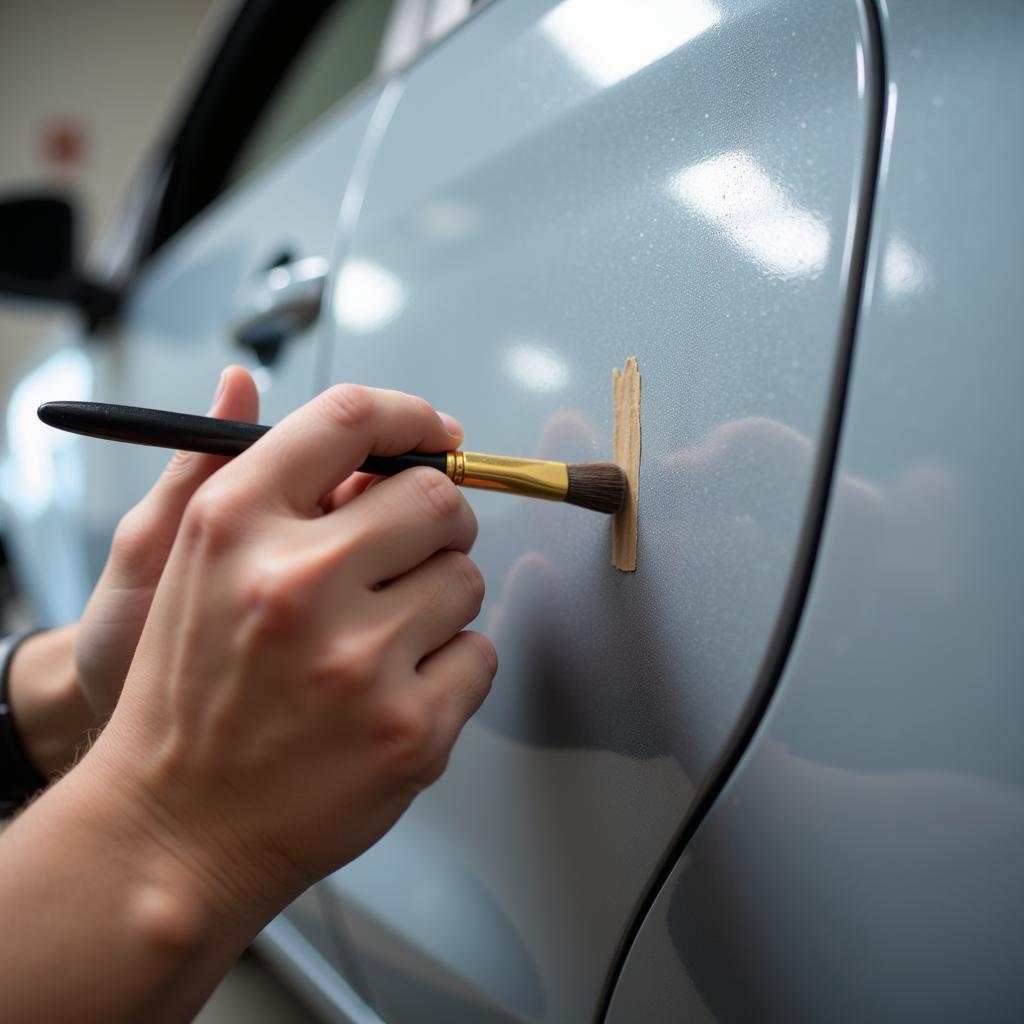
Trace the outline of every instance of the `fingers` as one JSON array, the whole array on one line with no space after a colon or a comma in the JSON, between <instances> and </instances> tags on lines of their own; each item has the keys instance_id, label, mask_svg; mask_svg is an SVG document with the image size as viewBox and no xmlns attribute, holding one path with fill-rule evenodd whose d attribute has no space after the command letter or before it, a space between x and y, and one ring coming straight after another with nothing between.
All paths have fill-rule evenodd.
<instances>
[{"instance_id":1,"label":"fingers","mask_svg":"<svg viewBox=\"0 0 1024 1024\"><path fill-rule=\"evenodd\" d=\"M159 572L173 542L187 503L201 484L228 461L226 457L190 452L180 451L175 453L154 485L144 497L124 518L119 526L112 551L113 560L122 561L136 574L150 564ZM257 422L259 410L259 395L251 376L244 368L233 364L223 371L209 414L217 418Z\"/></svg>"},{"instance_id":2,"label":"fingers","mask_svg":"<svg viewBox=\"0 0 1024 1024\"><path fill-rule=\"evenodd\" d=\"M325 514L334 511L363 492L372 484L381 478L366 473L354 472L326 495L321 502L321 507Z\"/></svg>"},{"instance_id":3,"label":"fingers","mask_svg":"<svg viewBox=\"0 0 1024 1024\"><path fill-rule=\"evenodd\" d=\"M349 554L348 563L355 578L368 589L403 575L421 564L437 552L448 549L469 552L477 535L476 517L465 498L446 476L430 468L414 468L382 481L313 524L321 535L336 538Z\"/></svg>"},{"instance_id":4,"label":"fingers","mask_svg":"<svg viewBox=\"0 0 1024 1024\"><path fill-rule=\"evenodd\" d=\"M466 722L479 707L487 695L497 669L497 658L492 644L481 634L464 630L422 663L418 675L399 698L391 697L391 710L383 713L384 728L376 731L384 739L383 750L389 762L389 775L405 780L420 789L431 784L444 772L453 746Z\"/></svg>"},{"instance_id":5,"label":"fingers","mask_svg":"<svg viewBox=\"0 0 1024 1024\"><path fill-rule=\"evenodd\" d=\"M445 551L435 555L415 569L394 581L379 596L380 603L388 608L398 625L396 643L400 656L412 666L447 643L479 614L484 595L484 582L479 569L466 555L458 551Z\"/></svg>"},{"instance_id":6,"label":"fingers","mask_svg":"<svg viewBox=\"0 0 1024 1024\"><path fill-rule=\"evenodd\" d=\"M189 499L200 484L228 461L227 457L178 450L172 458L159 479L144 500L159 506L161 513L174 520L174 530ZM259 396L255 384L247 371L240 366L232 365L223 371L209 414L215 418L257 422L259 410Z\"/></svg>"},{"instance_id":7,"label":"fingers","mask_svg":"<svg viewBox=\"0 0 1024 1024\"><path fill-rule=\"evenodd\" d=\"M324 512L328 513L335 510L365 491L368 487L380 483L384 478L365 473L354 472L325 496L321 503ZM456 448L461 445L464 435L464 430L460 422L447 413L439 412L438 414L450 435L454 443L451 447Z\"/></svg>"},{"instance_id":8,"label":"fingers","mask_svg":"<svg viewBox=\"0 0 1024 1024\"><path fill-rule=\"evenodd\" d=\"M366 473L354 472L321 499L321 506L325 514L333 511L360 494L370 486L380 483L383 478ZM460 422L447 413L437 412L453 442L449 448L456 448L460 446L464 436L464 430Z\"/></svg>"},{"instance_id":9,"label":"fingers","mask_svg":"<svg viewBox=\"0 0 1024 1024\"><path fill-rule=\"evenodd\" d=\"M444 422L425 400L398 392L344 384L328 389L311 402L292 413L257 444L237 458L228 469L231 481L250 491L255 502L280 506L308 515L319 514L321 500L360 465L369 454L392 455L411 450L444 451L454 447L461 435L449 432Z\"/></svg>"},{"instance_id":10,"label":"fingers","mask_svg":"<svg viewBox=\"0 0 1024 1024\"><path fill-rule=\"evenodd\" d=\"M447 748L451 747L465 723L479 707L487 696L498 667L497 655L492 643L482 634L471 631L463 631L421 663L419 673L425 688L435 696L440 707L435 727L436 740Z\"/></svg>"}]
</instances>

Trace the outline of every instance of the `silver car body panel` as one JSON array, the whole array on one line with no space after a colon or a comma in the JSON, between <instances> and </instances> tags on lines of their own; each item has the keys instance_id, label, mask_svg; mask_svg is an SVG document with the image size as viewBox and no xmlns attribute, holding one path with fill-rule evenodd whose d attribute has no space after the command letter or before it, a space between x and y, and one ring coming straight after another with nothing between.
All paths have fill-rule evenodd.
<instances>
[{"instance_id":1,"label":"silver car body panel","mask_svg":"<svg viewBox=\"0 0 1024 1024\"><path fill-rule=\"evenodd\" d=\"M479 625L496 641L502 664L492 694L458 741L446 774L380 844L325 884L379 1013L391 1022L593 1020L628 928L699 793L707 786L755 694L780 625L795 613L787 599L814 493L815 464L829 421L834 376L848 346L847 297L865 181L873 179L869 39L860 7L851 2L541 3L490 4L412 67L374 161L353 233L334 256L332 380L353 380L417 392L464 420L470 448L585 461L611 456L610 370L635 354L644 378L639 571L625 576L609 567L609 521L582 510L474 493L481 534L474 553L490 588Z\"/></svg>"},{"instance_id":2,"label":"silver car body panel","mask_svg":"<svg viewBox=\"0 0 1024 1024\"><path fill-rule=\"evenodd\" d=\"M1019 193L1021 11L1013 4L904 3L882 19L890 54L885 159L839 463L831 478L882 109L880 52L871 12L852 0L492 0L390 81L365 88L272 164L222 197L143 268L118 327L86 343L70 323L13 389L0 468L9 546L43 624L76 617L99 570L116 519L148 488L167 455L44 431L34 407L49 398L95 398L202 412L223 364L250 360L228 337L239 295L281 254L331 259L323 317L259 377L269 423L336 379L418 391L465 421L470 447L581 460L610 456L610 369L636 354L644 377L640 564L634 577L610 569L607 520L579 510L476 493L479 562L491 588L479 625L495 639L503 663L492 695L458 742L446 775L375 849L301 898L258 942L329 1020L371 1022L369 1006L391 1023L596 1020L611 1000L609 1020L913 1018L996 1017L1023 1003L1014 966L1021 914L1020 629L1022 561L1010 515L1020 494ZM735 763L766 705L797 626L831 481L822 552L786 670L750 749Z\"/></svg>"},{"instance_id":3,"label":"silver car body panel","mask_svg":"<svg viewBox=\"0 0 1024 1024\"><path fill-rule=\"evenodd\" d=\"M883 21L889 81L885 141L864 298L836 473L808 602L778 692L751 746L690 844L639 933L612 1001L609 1024L689 1020L840 1021L1010 1021L1024 1014L1024 755L1019 731L1024 718L1024 560L1018 512L1024 493L1022 404L1024 296L1020 286L1020 169L1024 162L1024 66L1020 59L1024 12L1016 3L973 5L969 10L951 0L894 3Z\"/></svg>"},{"instance_id":4,"label":"silver car body panel","mask_svg":"<svg viewBox=\"0 0 1024 1024\"><path fill-rule=\"evenodd\" d=\"M253 946L289 986L298 992L309 1007L322 1019L333 1024L384 1024L381 1020L342 977L336 964L325 958L325 946L321 943L314 943L289 919L289 915L279 915L256 937Z\"/></svg>"}]
</instances>

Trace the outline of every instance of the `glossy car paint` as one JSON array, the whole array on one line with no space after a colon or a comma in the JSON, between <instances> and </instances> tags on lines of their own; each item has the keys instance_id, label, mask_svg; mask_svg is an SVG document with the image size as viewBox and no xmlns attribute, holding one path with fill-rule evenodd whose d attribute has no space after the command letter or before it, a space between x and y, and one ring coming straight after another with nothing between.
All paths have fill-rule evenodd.
<instances>
[{"instance_id":1,"label":"glossy car paint","mask_svg":"<svg viewBox=\"0 0 1024 1024\"><path fill-rule=\"evenodd\" d=\"M608 1017L610 1024L688 1020L1017 1021L1024 1011L1024 873L1023 632L1024 570L1018 510L1024 495L1020 386L1024 379L1019 244L1024 228L1020 196L1024 79L1020 55L1024 11L1012 2L971 6L924 0L894 4L883 20L889 78L885 140L868 272L839 454L820 554L795 646L764 724L652 909L629 956Z\"/></svg>"},{"instance_id":2,"label":"glossy car paint","mask_svg":"<svg viewBox=\"0 0 1024 1024\"><path fill-rule=\"evenodd\" d=\"M355 380L418 392L465 421L468 447L580 460L610 457L610 369L636 354L644 380L639 571L625 576L609 567L609 521L580 509L473 494L481 535L474 553L490 589L479 625L495 639L502 665L492 693L455 748L447 773L380 844L327 883L378 1012L390 1022L592 1020L630 923L698 794L708 783L743 716L788 607L837 361L845 350L851 256L873 132L867 86L868 41L861 9L853 2L596 3L492 3L412 68L375 158L354 231L335 258L333 380Z\"/></svg>"},{"instance_id":3,"label":"glossy car paint","mask_svg":"<svg viewBox=\"0 0 1024 1024\"><path fill-rule=\"evenodd\" d=\"M1015 1018L1021 917L1020 639L1021 559L1011 520L1020 491L1018 195L1021 15L1009 5L904 4L884 24L892 74L883 180L839 464L806 618L766 721L721 799L702 817L772 685L800 606L845 358L864 185L874 173L871 84L878 65L862 10L851 3L492 1L402 77L334 113L286 156L202 215L146 270L120 329L89 345L70 327L18 386L8 410L3 473L8 537L44 623L78 614L120 513L150 484L165 456L33 430L35 404L55 396L161 403L200 412L222 363L242 356L227 340L235 294L287 246L297 257L330 254L336 269L328 317L265 376L265 421L273 421L333 379L357 379L420 391L465 420L475 446L587 459L610 453L609 368L637 353L645 378L640 572L621 578L607 567L607 523L580 511L473 495L482 526L477 555L492 588L481 624L497 639L503 662L494 694L455 750L449 775L381 846L321 887L331 935L310 892L258 940L330 1020L376 1022L342 975L391 1021L590 1020L601 1014L616 979L609 1020ZM664 874L671 878L625 953ZM703 820L677 869L674 853Z\"/></svg>"}]
</instances>

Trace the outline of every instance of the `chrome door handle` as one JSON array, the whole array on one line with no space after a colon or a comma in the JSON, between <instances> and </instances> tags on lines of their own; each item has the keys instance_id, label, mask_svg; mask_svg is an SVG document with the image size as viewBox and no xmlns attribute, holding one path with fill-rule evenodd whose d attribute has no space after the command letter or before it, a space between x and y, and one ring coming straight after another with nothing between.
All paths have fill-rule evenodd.
<instances>
[{"instance_id":1,"label":"chrome door handle","mask_svg":"<svg viewBox=\"0 0 1024 1024\"><path fill-rule=\"evenodd\" d=\"M320 257L309 257L271 268L241 293L232 330L237 342L258 351L273 349L275 354L282 341L313 323L319 313L328 269L328 262Z\"/></svg>"}]
</instances>

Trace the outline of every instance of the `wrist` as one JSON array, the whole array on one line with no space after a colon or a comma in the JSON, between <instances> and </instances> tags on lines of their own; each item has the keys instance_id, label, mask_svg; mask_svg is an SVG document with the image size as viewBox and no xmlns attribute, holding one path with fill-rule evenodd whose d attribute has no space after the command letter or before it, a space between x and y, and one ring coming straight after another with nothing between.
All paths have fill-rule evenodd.
<instances>
[{"instance_id":1,"label":"wrist","mask_svg":"<svg viewBox=\"0 0 1024 1024\"><path fill-rule=\"evenodd\" d=\"M218 914L201 883L180 856L175 844L150 823L130 783L110 780L102 759L92 750L74 771L52 788L40 805L62 803L60 811L87 849L95 848L108 860L110 873L119 879L124 894L125 927L146 949L169 958L186 957L202 948L214 928Z\"/></svg>"},{"instance_id":2,"label":"wrist","mask_svg":"<svg viewBox=\"0 0 1024 1024\"><path fill-rule=\"evenodd\" d=\"M123 813L116 795L86 756L76 770L63 777L25 810L4 833L0 894L5 910L5 931L19 940L5 947L5 1019L29 1020L164 1021L192 1019L204 995L245 946L247 936L217 926L190 875L153 835L135 827L133 817Z\"/></svg>"},{"instance_id":3,"label":"wrist","mask_svg":"<svg viewBox=\"0 0 1024 1024\"><path fill-rule=\"evenodd\" d=\"M75 670L74 653L77 624L33 634L23 641L14 653L9 666L8 697L24 751L39 773L45 777L69 768L88 739L89 731L99 724L79 688Z\"/></svg>"},{"instance_id":4,"label":"wrist","mask_svg":"<svg viewBox=\"0 0 1024 1024\"><path fill-rule=\"evenodd\" d=\"M188 783L157 744L142 753L134 742L133 729L116 717L75 772L89 792L88 805L125 848L145 852L159 872L160 888L173 893L176 902L188 909L187 920L203 922L203 929L225 936L236 935L246 943L307 886L290 883L270 869L257 844L247 841L226 815L209 816L209 786Z\"/></svg>"}]
</instances>

